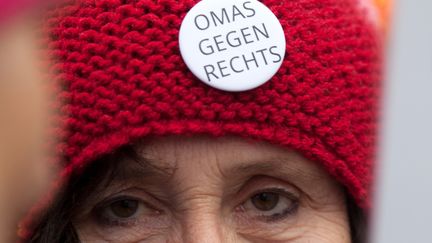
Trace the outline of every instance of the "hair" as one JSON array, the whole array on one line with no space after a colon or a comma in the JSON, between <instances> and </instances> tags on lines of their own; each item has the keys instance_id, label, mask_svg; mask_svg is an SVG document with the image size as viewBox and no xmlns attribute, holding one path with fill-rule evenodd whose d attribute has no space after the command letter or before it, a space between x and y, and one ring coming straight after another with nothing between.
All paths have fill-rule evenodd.
<instances>
[{"instance_id":1,"label":"hair","mask_svg":"<svg viewBox=\"0 0 432 243\"><path fill-rule=\"evenodd\" d=\"M128 157L141 164L146 162L140 161L132 146L125 146L114 153L99 159L88 165L81 173L73 174L68 182L58 193L52 204L38 221L29 242L42 243L52 243L56 242L69 243L79 243L80 241L77 233L72 222L75 214L87 196L91 194L98 186L104 185L108 186L111 181L115 176L119 165L118 161L122 158ZM365 212L356 204L354 199L346 192L346 202L349 219L352 243L365 243L367 236L367 221Z\"/></svg>"}]
</instances>

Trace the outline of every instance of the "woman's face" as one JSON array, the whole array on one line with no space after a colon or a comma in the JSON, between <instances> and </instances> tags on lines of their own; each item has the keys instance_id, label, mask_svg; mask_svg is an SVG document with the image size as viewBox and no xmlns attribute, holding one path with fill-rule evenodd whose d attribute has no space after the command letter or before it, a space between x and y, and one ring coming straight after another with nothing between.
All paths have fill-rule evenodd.
<instances>
[{"instance_id":1,"label":"woman's face","mask_svg":"<svg viewBox=\"0 0 432 243\"><path fill-rule=\"evenodd\" d=\"M348 219L343 190L322 168L293 152L263 143L250 142L234 138L215 139L202 137L188 138L169 137L154 140L136 147L141 163L125 158L109 186L100 186L82 205L74 220L74 225L82 242L200 242L271 242L346 243L351 242Z\"/></svg>"}]
</instances>

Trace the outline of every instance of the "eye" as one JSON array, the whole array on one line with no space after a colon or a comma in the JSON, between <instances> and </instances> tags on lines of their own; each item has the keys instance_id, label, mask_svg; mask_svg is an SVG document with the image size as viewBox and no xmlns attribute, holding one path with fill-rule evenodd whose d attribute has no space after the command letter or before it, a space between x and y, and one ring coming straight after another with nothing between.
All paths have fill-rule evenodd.
<instances>
[{"instance_id":1,"label":"eye","mask_svg":"<svg viewBox=\"0 0 432 243\"><path fill-rule=\"evenodd\" d=\"M109 205L109 209L113 216L120 218L129 218L135 215L138 211L140 205L138 200L130 199L124 199L112 203Z\"/></svg>"},{"instance_id":2,"label":"eye","mask_svg":"<svg viewBox=\"0 0 432 243\"><path fill-rule=\"evenodd\" d=\"M128 226L145 217L149 217L159 215L160 213L159 211L151 207L147 204L138 199L130 197L120 197L111 200L101 205L96 208L96 216L99 222L103 224L114 226Z\"/></svg>"},{"instance_id":3,"label":"eye","mask_svg":"<svg viewBox=\"0 0 432 243\"><path fill-rule=\"evenodd\" d=\"M273 209L277 206L278 203L280 198L278 194L276 193L268 192L265 192L254 195L251 199L250 199L255 208L262 211L269 211Z\"/></svg>"},{"instance_id":4,"label":"eye","mask_svg":"<svg viewBox=\"0 0 432 243\"><path fill-rule=\"evenodd\" d=\"M292 194L282 189L268 189L270 190L263 191L256 193L247 200L241 207L243 212L248 217L257 218L266 221L275 221L283 219L288 216L295 213L298 208L298 199Z\"/></svg>"}]
</instances>

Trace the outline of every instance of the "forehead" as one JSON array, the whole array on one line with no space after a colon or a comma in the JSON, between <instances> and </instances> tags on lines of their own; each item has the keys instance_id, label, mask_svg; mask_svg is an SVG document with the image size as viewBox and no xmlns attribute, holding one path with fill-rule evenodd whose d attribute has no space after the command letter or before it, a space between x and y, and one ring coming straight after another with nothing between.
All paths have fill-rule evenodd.
<instances>
[{"instance_id":1,"label":"forehead","mask_svg":"<svg viewBox=\"0 0 432 243\"><path fill-rule=\"evenodd\" d=\"M194 197L198 195L215 195L219 198L224 198L224 195L234 195L248 182L257 178L269 178L275 182L286 183L296 188L304 193L305 197L313 201L325 200L332 193L336 192L342 195L344 191L339 183L326 172L319 163L312 162L292 150L261 142L246 140L234 137L219 138L203 137L166 137L150 139L137 144L134 148L133 156L125 155L119 158L114 175L110 180L109 185L110 191L120 189L127 185L142 188L166 201L174 200L172 198ZM102 193L109 187L105 184L98 187L97 191Z\"/></svg>"},{"instance_id":2,"label":"forehead","mask_svg":"<svg viewBox=\"0 0 432 243\"><path fill-rule=\"evenodd\" d=\"M175 136L168 136L170 137L155 138L139 144L135 148L139 156L146 158L151 162L157 163L166 167L176 167L180 164L189 163L183 161L194 161L194 163L203 165L217 162L220 166L229 167L241 164L252 164L257 161L287 159L294 163L305 160L302 156L293 151L262 142L244 139L236 137L226 137L218 138L202 136L185 137Z\"/></svg>"},{"instance_id":3,"label":"forehead","mask_svg":"<svg viewBox=\"0 0 432 243\"><path fill-rule=\"evenodd\" d=\"M293 179L312 180L320 180L329 177L322 167L316 163L308 160L296 152L287 148L282 148L271 144L234 137L215 138L211 137L177 137L173 136L169 137L156 138L140 143L135 147L138 157L145 161L144 170L149 171L154 174L159 174L171 177L187 177L193 174L198 178L202 175L207 178L209 174L218 177L222 177L231 178L229 176L273 173L287 176Z\"/></svg>"},{"instance_id":4,"label":"forehead","mask_svg":"<svg viewBox=\"0 0 432 243\"><path fill-rule=\"evenodd\" d=\"M293 157L301 157L289 149L283 148L263 142L252 140L248 140L237 137L224 137L192 136L188 137L184 136L168 136L166 137L153 138L151 139L140 143L135 147L138 153L142 155L150 155L166 157L173 156L188 157L206 154L207 155L211 154L226 157L245 157L249 155L277 155L283 155ZM166 154L160 154L161 150L167 152Z\"/></svg>"}]
</instances>

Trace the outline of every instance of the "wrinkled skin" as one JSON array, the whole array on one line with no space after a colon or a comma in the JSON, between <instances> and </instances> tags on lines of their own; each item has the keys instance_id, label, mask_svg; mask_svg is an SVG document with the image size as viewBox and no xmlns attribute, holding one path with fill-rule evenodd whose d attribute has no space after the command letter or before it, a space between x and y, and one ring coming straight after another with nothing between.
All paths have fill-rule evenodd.
<instances>
[{"instance_id":1,"label":"wrinkled skin","mask_svg":"<svg viewBox=\"0 0 432 243\"><path fill-rule=\"evenodd\" d=\"M186 138L169 137L155 139L135 147L143 163L138 164L127 159L119 162L123 165L109 186L100 186L84 203L73 221L81 241L86 242L240 242L351 243L347 211L343 190L320 166L307 160L294 152L271 145L232 138L219 139L200 137Z\"/></svg>"}]
</instances>

